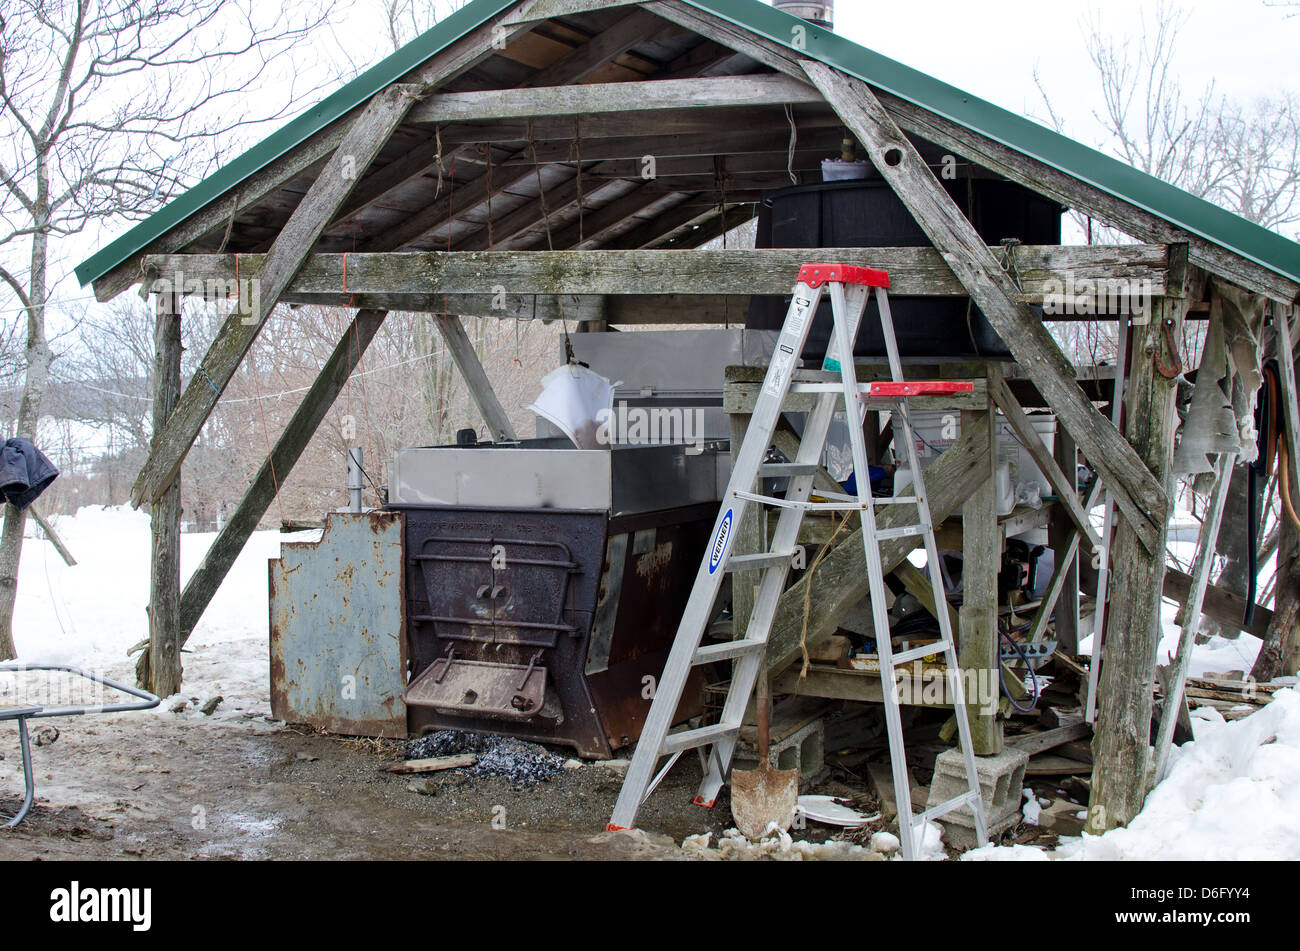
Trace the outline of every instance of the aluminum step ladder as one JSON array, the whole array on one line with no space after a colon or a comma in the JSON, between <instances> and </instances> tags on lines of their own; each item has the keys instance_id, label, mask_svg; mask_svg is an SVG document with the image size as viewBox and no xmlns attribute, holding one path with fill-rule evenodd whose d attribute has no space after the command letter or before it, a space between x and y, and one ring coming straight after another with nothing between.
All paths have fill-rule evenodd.
<instances>
[{"instance_id":1,"label":"aluminum step ladder","mask_svg":"<svg viewBox=\"0 0 1300 951\"><path fill-rule=\"evenodd\" d=\"M726 780L748 702L760 674L766 675L766 646L795 552L799 530L806 512L860 513L872 610L877 639L903 858L916 859L926 823L969 804L979 843L987 842L985 818L965 708L964 690L948 611L937 610L941 641L894 654L890 641L880 541L910 537L924 541L935 605L946 606L938 554L907 403L908 397L972 392L972 382L905 382L888 303L889 275L881 270L835 264L809 264L801 268L791 303L726 490L702 563L607 829L632 829L639 808L686 750L697 749L705 774L694 802L711 808ZM968 779L969 790L912 818L910 781L907 772L896 673L898 667L943 651ZM888 406L905 433L913 485L909 496L873 499L862 425L868 405ZM724 660L733 660L732 677L719 723L669 734L691 668ZM817 494L826 501L813 501L813 486L832 419L840 405L856 407L858 425L849 424L857 496ZM726 572L761 571L752 614L742 639L700 646ZM858 384L852 354L862 314L874 289L892 380ZM764 463L789 392L819 394L792 463ZM732 555L732 538L750 505L776 506L780 511L769 552ZM834 335L821 372L795 374L822 296L828 290L832 303ZM876 506L907 505L917 512L914 525L877 530ZM784 499L765 496L753 491L761 477L789 478ZM656 773L660 759L669 761Z\"/></svg>"}]
</instances>

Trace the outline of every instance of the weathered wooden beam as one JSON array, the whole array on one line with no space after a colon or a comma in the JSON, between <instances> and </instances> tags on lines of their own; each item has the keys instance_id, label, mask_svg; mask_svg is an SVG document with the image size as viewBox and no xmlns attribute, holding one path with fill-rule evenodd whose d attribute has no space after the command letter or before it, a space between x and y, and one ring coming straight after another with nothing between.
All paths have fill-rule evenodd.
<instances>
[{"instance_id":1,"label":"weathered wooden beam","mask_svg":"<svg viewBox=\"0 0 1300 951\"><path fill-rule=\"evenodd\" d=\"M875 92L883 106L902 129L1056 201L1117 228L1139 240L1152 243L1189 245L1191 264L1284 303L1300 303L1300 284L1198 235L1178 227L1146 209L950 119L879 88ZM645 3L645 8L787 75L801 79L803 59L779 44L672 0Z\"/></svg>"},{"instance_id":2,"label":"weathered wooden beam","mask_svg":"<svg viewBox=\"0 0 1300 951\"><path fill-rule=\"evenodd\" d=\"M1135 450L1098 411L1075 382L1073 368L1042 323L1025 304L1016 301L1019 290L996 258L867 85L818 62L804 61L804 69L866 149L870 157L946 261L1072 435L1088 459L1111 488L1118 504L1148 551L1154 550L1164 528L1169 503L1166 492Z\"/></svg>"},{"instance_id":3,"label":"weathered wooden beam","mask_svg":"<svg viewBox=\"0 0 1300 951\"><path fill-rule=\"evenodd\" d=\"M516 436L508 415L501 405L459 316L436 318L437 327L457 367L467 384L471 397L488 427L495 442L515 441Z\"/></svg>"},{"instance_id":4,"label":"weathered wooden beam","mask_svg":"<svg viewBox=\"0 0 1300 951\"><path fill-rule=\"evenodd\" d=\"M44 517L35 504L30 503L27 510L65 563L70 567L77 564L74 557L50 522Z\"/></svg>"},{"instance_id":5,"label":"weathered wooden beam","mask_svg":"<svg viewBox=\"0 0 1300 951\"><path fill-rule=\"evenodd\" d=\"M477 232L455 243L453 251L487 251L500 247L539 224L544 225L548 217L555 216L578 200L581 195L577 177L549 186L542 197L530 201L483 225ZM588 182L588 192L604 184Z\"/></svg>"},{"instance_id":6,"label":"weathered wooden beam","mask_svg":"<svg viewBox=\"0 0 1300 951\"><path fill-rule=\"evenodd\" d=\"M1157 648L1161 637L1161 597L1166 558L1167 524L1160 522L1155 546L1145 545L1137 536L1133 523L1125 518L1116 526L1114 548L1115 577L1109 602L1100 666L1092 786L1087 822L1088 831L1095 834L1129 823L1140 811L1147 795L1150 770L1150 737ZM1172 495L1176 384L1158 371L1166 328L1179 339L1186 303L1185 299L1155 298L1148 322L1135 326L1127 399L1126 435L1146 466L1161 480L1165 494Z\"/></svg>"},{"instance_id":7,"label":"weathered wooden beam","mask_svg":"<svg viewBox=\"0 0 1300 951\"><path fill-rule=\"evenodd\" d=\"M1208 584L1202 608L1203 615L1214 621L1263 638L1273 617L1273 611L1262 605L1256 605L1254 618L1250 626L1243 626L1245 599L1215 584ZM1178 604L1185 604L1189 598L1192 587L1191 575L1174 568L1167 566L1162 586L1163 597ZM1097 582L1095 573L1081 574L1081 591L1091 596L1096 596Z\"/></svg>"},{"instance_id":8,"label":"weathered wooden beam","mask_svg":"<svg viewBox=\"0 0 1300 951\"><path fill-rule=\"evenodd\" d=\"M1189 245L1189 263L1275 300L1290 302L1300 298L1300 284L1253 262L1202 237L1178 227L1147 210L944 117L880 90L880 101L903 129L1075 210L1113 226L1142 242Z\"/></svg>"},{"instance_id":9,"label":"weathered wooden beam","mask_svg":"<svg viewBox=\"0 0 1300 951\"><path fill-rule=\"evenodd\" d=\"M169 697L180 690L182 676L180 649L183 639L180 622L181 583L180 552L181 487L178 479L151 506L151 546L148 644L137 661L137 684L160 697ZM154 433L162 430L179 402L181 391L180 373L182 353L180 299L176 294L158 295L155 301L155 370L152 411Z\"/></svg>"},{"instance_id":10,"label":"weathered wooden beam","mask_svg":"<svg viewBox=\"0 0 1300 951\"><path fill-rule=\"evenodd\" d=\"M443 124L442 139L445 146L472 143L517 143L582 140L584 146L599 139L643 136L656 129L663 137L708 134L727 127L766 133L780 141L789 137L789 120L782 105L732 105L728 106L641 110L633 106L627 111L598 113L593 115L563 115ZM820 104L800 104L795 107L797 126L801 132L842 127L840 118Z\"/></svg>"},{"instance_id":11,"label":"weathered wooden beam","mask_svg":"<svg viewBox=\"0 0 1300 951\"><path fill-rule=\"evenodd\" d=\"M1079 637L1079 556L1080 537L1068 514L1059 506L1055 506L1049 524L1049 545L1054 553L1054 562L1059 562L1063 572L1060 582L1060 591L1052 610L1055 614L1054 633L1060 649L1070 653L1077 653ZM1053 449L1053 455L1077 496L1078 490L1078 453L1073 439L1064 427L1057 427ZM1084 510L1091 513L1093 506L1085 503Z\"/></svg>"},{"instance_id":12,"label":"weathered wooden beam","mask_svg":"<svg viewBox=\"0 0 1300 951\"><path fill-rule=\"evenodd\" d=\"M579 81L639 43L661 37L679 28L638 9L616 24L532 75L523 83L523 87L550 86ZM460 188L463 194L457 195L455 186L450 185L447 212L441 212L437 202L368 244L366 250L399 250L457 215L530 179L535 175L534 158L529 149L517 150L505 160L504 164L528 162L527 173L507 172L492 176L485 174ZM388 166L374 178L387 177L373 185L365 198L368 205L415 175L422 174L434 166L437 154L426 147L395 163L392 172ZM450 165L470 147L462 146L443 157L444 165ZM495 177L500 179L492 190L488 195L488 185ZM360 208L352 208L340 217L355 213ZM357 191L367 189L368 180Z\"/></svg>"},{"instance_id":13,"label":"weathered wooden beam","mask_svg":"<svg viewBox=\"0 0 1300 951\"><path fill-rule=\"evenodd\" d=\"M345 293L403 295L491 293L500 285L509 293L652 295L691 294L786 295L809 252L798 249L735 249L702 251L602 249L579 251L349 253L346 257L346 292L343 254L312 254L284 289L286 295ZM1164 250L1138 246L1131 248L1080 247L1068 249L1020 247L1025 299L1041 300L1057 280L1109 272L1127 258L1138 271L1159 276ZM889 271L894 295L966 297L966 291L939 253L931 248L835 248L835 258L843 263L868 265ZM146 266L166 278L178 272L188 281L228 281L236 278L264 278L267 254L216 255L163 255L146 258ZM708 223L717 210L689 208L673 219ZM691 228L690 234L698 238L700 229ZM1069 386L1079 390L1071 375ZM1025 366L1032 379L1036 370ZM736 215L753 214L750 208Z\"/></svg>"},{"instance_id":14,"label":"weathered wooden beam","mask_svg":"<svg viewBox=\"0 0 1300 951\"><path fill-rule=\"evenodd\" d=\"M647 163L644 159L652 151L633 158L601 161L584 173L594 177L636 180L641 178L661 180L693 176L714 176L716 169L715 156L706 154L676 157L670 156ZM827 157L827 148L807 148L802 142L792 157L788 152L785 143L775 142L768 138L769 150L752 152L734 156L721 152L716 155L726 155L725 172L728 177L765 173L788 173L789 169L806 172L816 170L820 178L821 161Z\"/></svg>"},{"instance_id":15,"label":"weathered wooden beam","mask_svg":"<svg viewBox=\"0 0 1300 951\"><path fill-rule=\"evenodd\" d=\"M1078 530L1089 542L1088 552L1100 549L1102 542L1092 524L1088 513L1080 502L1076 488L1077 474L1066 476L1034 428L1032 423L995 367L989 374L989 392L1015 434L1048 481L1061 504Z\"/></svg>"},{"instance_id":16,"label":"weathered wooden beam","mask_svg":"<svg viewBox=\"0 0 1300 951\"><path fill-rule=\"evenodd\" d=\"M647 209L664 200L666 196L659 194L650 194L638 184L630 191L598 209L584 213L579 221L554 233L551 239L556 250L578 249L586 246L597 245L612 231Z\"/></svg>"},{"instance_id":17,"label":"weathered wooden beam","mask_svg":"<svg viewBox=\"0 0 1300 951\"><path fill-rule=\"evenodd\" d=\"M181 645L188 639L236 558L274 499L279 487L288 477L355 367L376 335L386 316L384 311L362 310L357 313L278 439L267 460L263 463L229 520L218 534L181 594L178 627Z\"/></svg>"},{"instance_id":18,"label":"weathered wooden beam","mask_svg":"<svg viewBox=\"0 0 1300 951\"><path fill-rule=\"evenodd\" d=\"M1200 630L1201 610L1215 556L1218 536L1231 481L1231 472L1236 460L1236 453L1220 455L1216 461L1214 486L1202 521L1192 575L1193 581L1190 597L1180 613L1181 632L1177 651L1172 661L1172 669L1162 682L1163 708L1155 742L1154 765L1151 776L1152 786L1164 778L1168 755L1174 732L1183 704L1195 636Z\"/></svg>"},{"instance_id":19,"label":"weathered wooden beam","mask_svg":"<svg viewBox=\"0 0 1300 951\"><path fill-rule=\"evenodd\" d=\"M1048 751L1070 742L1088 737L1092 731L1090 725L1079 718L1078 722L1071 723L1048 730L1023 734L1010 738L1006 741L1008 746L1032 756Z\"/></svg>"},{"instance_id":20,"label":"weathered wooden beam","mask_svg":"<svg viewBox=\"0 0 1300 951\"><path fill-rule=\"evenodd\" d=\"M373 294L342 295L338 294L283 295L285 303L345 307L351 304L363 309L399 310L418 313L549 321L559 319L574 321L604 321L609 310L625 313L619 305L626 301L632 302L626 314L635 319L626 322L645 324L647 315L658 298L606 298L602 296L490 294L464 295L395 295Z\"/></svg>"},{"instance_id":21,"label":"weathered wooden beam","mask_svg":"<svg viewBox=\"0 0 1300 951\"><path fill-rule=\"evenodd\" d=\"M807 625L809 646L824 641L848 612L868 594L862 534L860 530L845 536L814 570L782 594L768 643L769 667L775 675L800 658L800 643L804 625L804 590L811 584ZM988 477L989 465L987 450L989 435L986 423L965 427L960 438L927 469L926 481L932 517L936 524L951 515ZM904 560L915 545L915 540L889 540L880 545L883 571L890 572ZM902 506L890 506L877 519L878 529L899 528L915 517Z\"/></svg>"},{"instance_id":22,"label":"weathered wooden beam","mask_svg":"<svg viewBox=\"0 0 1300 951\"><path fill-rule=\"evenodd\" d=\"M980 446L985 462L983 480L962 506L963 543L962 604L959 612L958 659L962 671L997 671L1000 665L997 617L999 598L998 575L1001 567L1003 536L998 524L995 469L996 451L996 432L992 407L983 411L965 411L961 415L963 429L981 424L987 441ZM981 756L996 755L1003 750L1002 722L997 717L999 702L997 678L981 675L969 678L966 714L974 753ZM988 384L992 392L997 381L996 371L989 373ZM931 491L933 481L927 472L924 478L927 490ZM931 578L940 576L938 565L930 567Z\"/></svg>"},{"instance_id":23,"label":"weathered wooden beam","mask_svg":"<svg viewBox=\"0 0 1300 951\"><path fill-rule=\"evenodd\" d=\"M282 154L149 244L141 254L176 252L219 228L224 227L241 212L255 205L291 181L300 177L333 154L366 107L362 104L296 146ZM533 29L533 21L513 21L508 10L486 25L486 31L475 31L458 40L404 77L406 82L430 90L463 73L498 52L494 43L506 42ZM140 255L136 255L94 281L93 286L97 299L105 302L141 279Z\"/></svg>"},{"instance_id":24,"label":"weathered wooden beam","mask_svg":"<svg viewBox=\"0 0 1300 951\"><path fill-rule=\"evenodd\" d=\"M246 276L258 292L247 295L253 309L248 313L234 312L224 323L163 429L155 434L148 457L131 491L133 505L156 500L178 476L181 464L202 427L280 297L301 268L317 239L354 187L357 175L364 171L390 137L414 101L414 87L399 85L389 87L372 99L291 216L263 260L256 276Z\"/></svg>"},{"instance_id":25,"label":"weathered wooden beam","mask_svg":"<svg viewBox=\"0 0 1300 951\"><path fill-rule=\"evenodd\" d=\"M681 28L642 9L634 8L628 15L608 29L596 35L529 79L528 86L549 87L578 82L600 69L634 46L657 42L682 33Z\"/></svg>"},{"instance_id":26,"label":"weathered wooden beam","mask_svg":"<svg viewBox=\"0 0 1300 951\"><path fill-rule=\"evenodd\" d=\"M646 133L589 139L584 135L581 152L584 161L626 163L630 174L620 177L639 178L645 170L644 157L653 155L657 166L670 159L706 157L710 162L715 154L736 157L767 153L784 145L767 132L728 126L704 133L654 134ZM833 128L822 127L813 129L800 129L799 143L800 149L838 151L843 134ZM573 142L546 142L536 143L537 162L541 164L572 163L578 159ZM525 151L502 162L502 167L533 166L532 150Z\"/></svg>"},{"instance_id":27,"label":"weathered wooden beam","mask_svg":"<svg viewBox=\"0 0 1300 951\"><path fill-rule=\"evenodd\" d=\"M610 113L669 111L772 105L821 104L821 97L813 87L783 75L765 74L739 77L715 77L680 80L654 80L507 89L435 94L411 110L408 121L417 124L474 122L564 116L592 116Z\"/></svg>"},{"instance_id":28,"label":"weathered wooden beam","mask_svg":"<svg viewBox=\"0 0 1300 951\"><path fill-rule=\"evenodd\" d=\"M531 2L520 5L506 20L507 24L524 23L534 23L560 16L571 16L613 8L630 7L636 6L640 0L531 0Z\"/></svg>"},{"instance_id":29,"label":"weathered wooden beam","mask_svg":"<svg viewBox=\"0 0 1300 951\"><path fill-rule=\"evenodd\" d=\"M1070 529L1068 541L1062 543L1059 537L1053 550L1056 561L1053 573L1030 628L1029 643L1038 643L1044 638L1048 624L1058 603L1066 594L1071 583L1075 584L1075 608L1077 612L1078 578L1077 557L1082 537L1077 528L1067 521L1065 527ZM1098 482L1093 488L1086 507L1089 511L1099 502L1102 488ZM1058 621L1058 639L1062 650L1073 652L1077 649L1077 626L1074 631L1073 643L1067 644L1060 634Z\"/></svg>"}]
</instances>

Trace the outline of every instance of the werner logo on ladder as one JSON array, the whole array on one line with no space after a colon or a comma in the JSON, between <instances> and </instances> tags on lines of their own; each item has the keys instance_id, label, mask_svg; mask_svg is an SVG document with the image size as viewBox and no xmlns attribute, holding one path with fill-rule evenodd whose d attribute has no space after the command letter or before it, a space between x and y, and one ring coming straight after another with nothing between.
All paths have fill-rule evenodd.
<instances>
[{"instance_id":1,"label":"werner logo on ladder","mask_svg":"<svg viewBox=\"0 0 1300 951\"><path fill-rule=\"evenodd\" d=\"M803 267L743 444L739 447L719 515L608 828L631 829L640 807L685 750L698 749L705 774L695 801L710 808L726 780L747 704L760 675L766 675L766 645L806 511L859 512L862 521L865 561L875 630L889 630L880 541L915 536L923 543L930 566L939 564L928 502L915 447L907 401L908 397L972 392L972 383L904 381L888 300L889 275L881 270L837 264L810 264ZM983 807L966 716L956 716L968 782L968 791L913 818L895 670L919 657L943 652L956 710L966 706L949 613L938 611L941 641L894 655L889 636L877 638L903 857L915 859L926 822L967 805L973 810L977 841L987 841ZM873 499L861 422L870 403L887 404L905 430L914 495ZM733 660L732 678L719 723L672 734L668 732L691 668L724 660ZM856 406L859 425L848 426L858 494L810 499L832 417L841 404ZM726 571L762 571L751 616L742 639L700 646ZM853 346L869 296L876 294L892 380L859 385L852 360ZM819 393L793 462L776 464L763 463L789 392ZM832 299L834 334L821 373L794 381L816 309L826 291ZM731 555L735 531L751 503L781 509L767 553ZM916 524L877 531L876 506L912 505L917 513ZM789 478L785 498L766 497L754 491L761 477ZM935 604L946 603L939 571L930 571ZM669 760L655 773L661 758Z\"/></svg>"}]
</instances>

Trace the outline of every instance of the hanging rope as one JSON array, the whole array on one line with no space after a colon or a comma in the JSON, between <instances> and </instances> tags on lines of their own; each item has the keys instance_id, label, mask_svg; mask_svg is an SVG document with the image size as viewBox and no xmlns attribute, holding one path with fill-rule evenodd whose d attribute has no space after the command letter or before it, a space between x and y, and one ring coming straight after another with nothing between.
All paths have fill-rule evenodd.
<instances>
[{"instance_id":1,"label":"hanging rope","mask_svg":"<svg viewBox=\"0 0 1300 951\"><path fill-rule=\"evenodd\" d=\"M799 181L794 170L794 164L798 139L798 133L792 105L786 103L785 108L785 113L790 126L790 132L787 161L787 171L792 184L798 185Z\"/></svg>"},{"instance_id":2,"label":"hanging rope","mask_svg":"<svg viewBox=\"0 0 1300 951\"><path fill-rule=\"evenodd\" d=\"M439 125L435 127L435 135L436 151L434 159L434 164L437 170L437 178L434 198L436 199L441 193L444 175L443 150L441 139L441 129Z\"/></svg>"},{"instance_id":3,"label":"hanging rope","mask_svg":"<svg viewBox=\"0 0 1300 951\"><path fill-rule=\"evenodd\" d=\"M811 598L812 580L819 565L834 547L836 541L849 521L851 513L846 512L840 522L834 528L825 546L818 553L806 572L805 579L803 614L800 642L800 648L802 656L801 679L806 678L810 667L810 657L807 646L807 638L811 609ZM890 636L887 630L883 636ZM878 639L881 632L876 632ZM830 519L834 520L833 513Z\"/></svg>"}]
</instances>

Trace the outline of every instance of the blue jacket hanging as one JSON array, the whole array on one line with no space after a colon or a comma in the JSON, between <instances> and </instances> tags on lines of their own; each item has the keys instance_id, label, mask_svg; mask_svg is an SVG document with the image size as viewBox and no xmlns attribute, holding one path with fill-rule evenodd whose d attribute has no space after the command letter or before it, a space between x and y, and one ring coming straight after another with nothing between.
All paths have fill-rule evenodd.
<instances>
[{"instance_id":1,"label":"blue jacket hanging","mask_svg":"<svg viewBox=\"0 0 1300 951\"><path fill-rule=\"evenodd\" d=\"M11 438L6 440L0 452L0 494L18 509L24 509L40 496L59 475L59 471L47 457L29 441L21 438Z\"/></svg>"}]
</instances>

